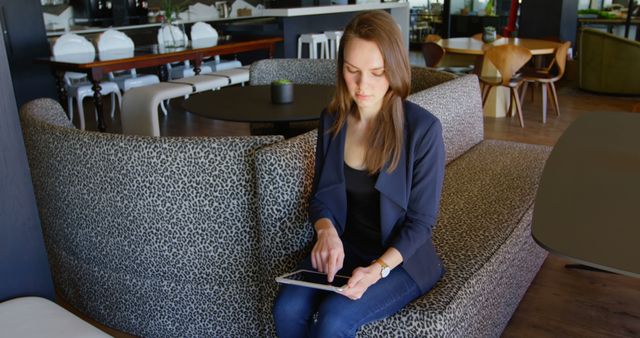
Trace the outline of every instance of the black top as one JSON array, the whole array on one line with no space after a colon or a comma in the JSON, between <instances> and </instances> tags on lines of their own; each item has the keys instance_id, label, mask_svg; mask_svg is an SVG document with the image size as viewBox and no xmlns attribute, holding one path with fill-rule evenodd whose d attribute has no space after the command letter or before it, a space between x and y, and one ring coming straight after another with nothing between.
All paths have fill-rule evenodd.
<instances>
[{"instance_id":1,"label":"black top","mask_svg":"<svg viewBox=\"0 0 640 338\"><path fill-rule=\"evenodd\" d=\"M379 193L375 188L378 175L371 175L365 170L356 170L344 163L345 182L347 195L347 219L343 239L347 242L364 258L378 258L383 252L380 223L380 197Z\"/></svg>"}]
</instances>

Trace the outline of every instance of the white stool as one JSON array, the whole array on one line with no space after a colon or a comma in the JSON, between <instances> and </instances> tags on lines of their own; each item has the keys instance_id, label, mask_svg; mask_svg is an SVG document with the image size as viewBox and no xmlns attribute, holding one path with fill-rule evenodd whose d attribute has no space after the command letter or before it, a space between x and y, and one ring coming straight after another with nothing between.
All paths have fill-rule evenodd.
<instances>
[{"instance_id":1,"label":"white stool","mask_svg":"<svg viewBox=\"0 0 640 338\"><path fill-rule=\"evenodd\" d=\"M302 44L305 43L309 44L309 58L314 59L318 58L317 55L317 45L320 44L321 45L320 54L320 58L324 59L328 58L328 40L325 34L302 34L298 39L298 59L302 58Z\"/></svg>"},{"instance_id":2,"label":"white stool","mask_svg":"<svg viewBox=\"0 0 640 338\"><path fill-rule=\"evenodd\" d=\"M341 38L343 34L343 31L325 31L324 33L328 40L329 51L329 55L331 59L336 59L339 48Z\"/></svg>"}]
</instances>

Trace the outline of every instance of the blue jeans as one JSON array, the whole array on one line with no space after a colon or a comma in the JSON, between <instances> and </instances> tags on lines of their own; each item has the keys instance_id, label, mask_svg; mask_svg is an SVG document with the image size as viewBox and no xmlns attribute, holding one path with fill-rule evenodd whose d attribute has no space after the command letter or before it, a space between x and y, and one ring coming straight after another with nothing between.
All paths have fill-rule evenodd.
<instances>
[{"instance_id":1,"label":"blue jeans","mask_svg":"<svg viewBox=\"0 0 640 338\"><path fill-rule=\"evenodd\" d=\"M273 312L277 334L279 338L324 337L355 337L357 330L364 324L387 317L397 312L421 294L417 285L409 275L401 267L397 267L385 278L380 280L369 288L359 300L352 300L338 293L299 286L282 284L274 305ZM349 276L351 270L340 272Z\"/></svg>"}]
</instances>

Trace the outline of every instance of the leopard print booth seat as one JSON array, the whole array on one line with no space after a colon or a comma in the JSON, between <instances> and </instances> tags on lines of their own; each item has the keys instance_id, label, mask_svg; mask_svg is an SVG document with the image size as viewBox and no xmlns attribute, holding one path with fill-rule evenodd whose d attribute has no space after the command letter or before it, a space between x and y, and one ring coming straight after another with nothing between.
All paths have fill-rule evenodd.
<instances>
[{"instance_id":1,"label":"leopard print booth seat","mask_svg":"<svg viewBox=\"0 0 640 338\"><path fill-rule=\"evenodd\" d=\"M21 120L45 241L57 291L72 305L88 316L110 327L144 337L259 337L262 331L259 297L260 292L257 199L255 187L255 149L283 140L281 136L245 137L141 137L82 131L73 127L58 103L50 99L39 99L22 106Z\"/></svg>"},{"instance_id":2,"label":"leopard print booth seat","mask_svg":"<svg viewBox=\"0 0 640 338\"><path fill-rule=\"evenodd\" d=\"M439 118L442 124L447 163L439 218L433 234L436 248L445 265L446 273L431 291L389 318L363 326L358 333L358 337L499 337L546 256L546 252L535 244L529 232L537 184L550 149L549 147L501 141L483 140L483 117L478 78L469 74L414 93L407 99L424 107ZM313 228L307 221L306 209L313 177L316 131L262 148L257 152L257 169L262 262L264 285L262 311L266 325L262 336L275 336L269 309L278 290L272 277L292 270L309 250L313 237Z\"/></svg>"}]
</instances>

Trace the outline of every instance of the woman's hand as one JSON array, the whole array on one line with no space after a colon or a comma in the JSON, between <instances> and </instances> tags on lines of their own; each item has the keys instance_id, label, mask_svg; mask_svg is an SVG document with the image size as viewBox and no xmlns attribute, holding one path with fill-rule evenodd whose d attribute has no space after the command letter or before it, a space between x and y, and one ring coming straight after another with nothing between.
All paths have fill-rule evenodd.
<instances>
[{"instance_id":1,"label":"woman's hand","mask_svg":"<svg viewBox=\"0 0 640 338\"><path fill-rule=\"evenodd\" d=\"M377 262L367 267L359 267L354 270L351 277L348 282L347 287L340 293L343 295L353 300L359 300L369 287L377 282L381 277L381 266Z\"/></svg>"},{"instance_id":2,"label":"woman's hand","mask_svg":"<svg viewBox=\"0 0 640 338\"><path fill-rule=\"evenodd\" d=\"M328 274L327 275L328 282L332 282L336 273L342 268L344 259L344 250L342 242L335 228L329 219L324 218L317 221L315 225L317 236L317 240L312 250L311 257L312 266L320 272Z\"/></svg>"}]
</instances>

